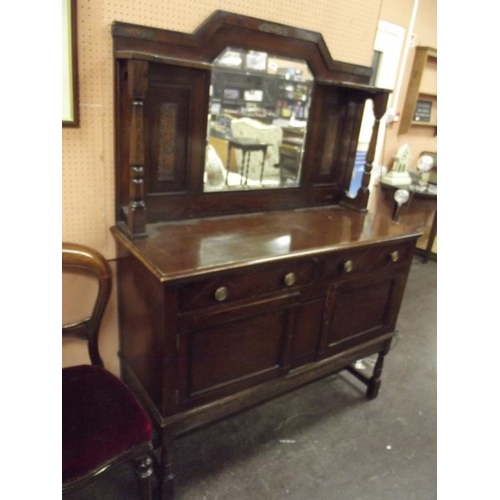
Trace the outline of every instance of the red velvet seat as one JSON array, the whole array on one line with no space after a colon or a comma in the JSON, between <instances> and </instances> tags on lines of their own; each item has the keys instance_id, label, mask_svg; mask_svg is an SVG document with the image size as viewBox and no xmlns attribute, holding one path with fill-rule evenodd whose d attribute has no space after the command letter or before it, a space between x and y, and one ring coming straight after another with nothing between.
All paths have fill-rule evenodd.
<instances>
[{"instance_id":1,"label":"red velvet seat","mask_svg":"<svg viewBox=\"0 0 500 500\"><path fill-rule=\"evenodd\" d=\"M104 369L98 350L98 335L100 324L111 292L111 271L107 262L100 254L89 248L78 245L63 244L63 267L72 267L91 272L99 280L99 288L96 302L91 317L77 323L63 327L63 334L70 335L87 340L89 344L89 354L92 364L69 367L62 369L62 472L63 492L72 491L85 486L97 475L127 460L135 460L141 496L145 500L151 500L152 488L152 425L149 417L131 392L119 378Z\"/></svg>"}]
</instances>

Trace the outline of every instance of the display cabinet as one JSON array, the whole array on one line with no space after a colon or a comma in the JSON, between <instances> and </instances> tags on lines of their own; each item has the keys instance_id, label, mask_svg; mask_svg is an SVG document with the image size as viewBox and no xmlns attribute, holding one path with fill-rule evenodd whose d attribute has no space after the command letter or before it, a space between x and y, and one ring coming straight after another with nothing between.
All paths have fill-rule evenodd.
<instances>
[{"instance_id":1,"label":"display cabinet","mask_svg":"<svg viewBox=\"0 0 500 500\"><path fill-rule=\"evenodd\" d=\"M383 363L391 344L418 233L407 230L389 220L366 212L371 171L379 123L387 104L388 91L369 86L371 69L332 60L321 34L218 10L193 35L121 23L113 23L116 94L116 225L111 229L117 244L121 374L148 410L156 426L161 459L161 483L163 499L173 498L172 458L176 437L284 394L345 369L366 385L367 398L378 396ZM246 71L267 81L267 88L258 88L255 79L247 89L274 104L263 121L247 116L259 133L235 137L239 118L221 109L221 89L238 88L232 75ZM348 195L362 115L367 98L374 102L375 124L360 188L354 198ZM288 117L279 112L284 74L299 76L297 69L310 71L303 114ZM246 181L230 168L233 151L226 152L226 163L216 152L214 137L220 149L252 144ZM367 376L354 368L355 361L371 354L379 355L373 373ZM218 62L230 50L227 81ZM224 125L226 137L215 136L213 124ZM260 166L265 163L256 180L252 176L252 164ZM293 143L294 156L283 153Z\"/></svg>"}]
</instances>

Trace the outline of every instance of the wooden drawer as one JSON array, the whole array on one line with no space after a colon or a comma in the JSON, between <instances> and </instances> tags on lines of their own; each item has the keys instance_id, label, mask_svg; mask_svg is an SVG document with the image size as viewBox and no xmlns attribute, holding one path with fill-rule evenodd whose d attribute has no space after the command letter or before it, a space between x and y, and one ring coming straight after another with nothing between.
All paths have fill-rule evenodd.
<instances>
[{"instance_id":1,"label":"wooden drawer","mask_svg":"<svg viewBox=\"0 0 500 500\"><path fill-rule=\"evenodd\" d=\"M325 258L322 276L325 279L353 276L368 272L387 271L393 268L408 264L411 258L413 251L413 242L405 242L386 245L365 247L339 252Z\"/></svg>"},{"instance_id":2,"label":"wooden drawer","mask_svg":"<svg viewBox=\"0 0 500 500\"><path fill-rule=\"evenodd\" d=\"M314 280L317 272L317 260L312 259L308 260L294 260L250 270L228 272L226 273L180 285L178 291L179 302L178 307L180 312L184 312L212 306L223 303L230 303L235 301L251 299L269 293L292 289L309 284Z\"/></svg>"}]
</instances>

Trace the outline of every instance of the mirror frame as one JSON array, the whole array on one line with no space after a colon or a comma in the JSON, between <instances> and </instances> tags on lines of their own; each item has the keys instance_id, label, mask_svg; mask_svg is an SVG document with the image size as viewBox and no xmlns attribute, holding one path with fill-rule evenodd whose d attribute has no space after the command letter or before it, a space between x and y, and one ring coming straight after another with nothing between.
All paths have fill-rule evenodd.
<instances>
[{"instance_id":1,"label":"mirror frame","mask_svg":"<svg viewBox=\"0 0 500 500\"><path fill-rule=\"evenodd\" d=\"M389 90L370 87L371 68L333 60L320 33L314 32L228 12L216 11L196 30L190 34L117 22L113 23L112 30L115 65L115 128L116 214L117 226L131 237L147 237L148 225L164 221L272 210L340 204L358 210L366 210L369 184L379 124L387 105ZM297 187L245 191L203 192L203 183L210 79L213 60L228 47L267 52L279 57L301 59L307 63L314 77L314 82L300 183ZM367 99L373 100L375 120L361 186L353 199L347 195L349 188L363 110ZM165 172L159 178L157 160L160 148L165 154ZM171 111L161 116L157 114L160 108ZM159 137L166 136L168 141L159 143Z\"/></svg>"}]
</instances>

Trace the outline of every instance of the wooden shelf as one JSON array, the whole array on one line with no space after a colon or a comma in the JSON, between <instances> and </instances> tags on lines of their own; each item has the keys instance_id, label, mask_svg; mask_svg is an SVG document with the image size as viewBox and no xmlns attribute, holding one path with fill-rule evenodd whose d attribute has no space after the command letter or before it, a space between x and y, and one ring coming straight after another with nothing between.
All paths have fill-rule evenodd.
<instances>
[{"instance_id":1,"label":"wooden shelf","mask_svg":"<svg viewBox=\"0 0 500 500\"><path fill-rule=\"evenodd\" d=\"M422 122L416 121L412 121L411 124L411 126L431 127L437 127L437 123Z\"/></svg>"},{"instance_id":2,"label":"wooden shelf","mask_svg":"<svg viewBox=\"0 0 500 500\"><path fill-rule=\"evenodd\" d=\"M424 122L418 122L413 120L418 99L423 100L427 98L433 101L434 108L433 113L436 114L437 100L437 92L426 89L421 89L424 73L427 71L431 72L434 65L434 71L437 64L437 50L431 47L426 47L418 46L416 49L406 97L402 113L401 121L398 134L404 134L413 126L426 126L437 127L437 121L432 123Z\"/></svg>"},{"instance_id":3,"label":"wooden shelf","mask_svg":"<svg viewBox=\"0 0 500 500\"><path fill-rule=\"evenodd\" d=\"M435 92L433 92L419 91L418 96L425 97L430 97L437 98L437 93Z\"/></svg>"}]
</instances>

